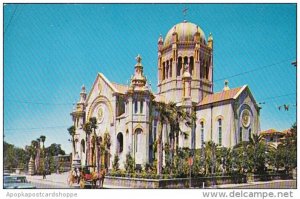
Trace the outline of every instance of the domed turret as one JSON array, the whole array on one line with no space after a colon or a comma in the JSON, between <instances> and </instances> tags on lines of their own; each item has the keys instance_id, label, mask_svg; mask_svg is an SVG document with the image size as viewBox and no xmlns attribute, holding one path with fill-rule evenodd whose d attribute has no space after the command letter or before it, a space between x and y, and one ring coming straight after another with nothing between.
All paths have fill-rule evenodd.
<instances>
[{"instance_id":1,"label":"domed turret","mask_svg":"<svg viewBox=\"0 0 300 199\"><path fill-rule=\"evenodd\" d=\"M180 102L184 99L191 99L191 101L197 103L202 100L204 96L212 93L212 86L213 60L212 51L213 53L212 38L211 34L207 41L203 31L200 26L187 21L184 21L171 27L164 39L164 40L160 37L158 41L158 94L164 97L167 101Z\"/></svg>"}]
</instances>

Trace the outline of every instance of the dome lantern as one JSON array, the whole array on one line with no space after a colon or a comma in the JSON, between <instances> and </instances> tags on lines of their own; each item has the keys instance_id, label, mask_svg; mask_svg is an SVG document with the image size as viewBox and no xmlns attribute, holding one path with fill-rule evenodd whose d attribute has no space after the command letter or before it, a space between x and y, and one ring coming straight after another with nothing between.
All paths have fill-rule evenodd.
<instances>
[{"instance_id":1,"label":"dome lantern","mask_svg":"<svg viewBox=\"0 0 300 199\"><path fill-rule=\"evenodd\" d=\"M208 39L208 47L212 49L213 47L213 38L212 33L210 33Z\"/></svg>"}]
</instances>

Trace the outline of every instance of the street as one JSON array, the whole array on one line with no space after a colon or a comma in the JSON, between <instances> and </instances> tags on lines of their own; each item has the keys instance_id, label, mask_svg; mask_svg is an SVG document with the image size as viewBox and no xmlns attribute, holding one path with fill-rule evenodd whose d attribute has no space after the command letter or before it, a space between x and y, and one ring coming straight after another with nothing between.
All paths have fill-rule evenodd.
<instances>
[{"instance_id":1,"label":"street","mask_svg":"<svg viewBox=\"0 0 300 199\"><path fill-rule=\"evenodd\" d=\"M296 180L273 180L275 181L259 182L252 182L244 184L230 184L218 185L214 187L210 187L210 188L219 189L233 189L231 188L240 189L277 189L284 188L286 189L297 188L296 184ZM42 176L27 176L27 179L38 188L47 189L57 189L64 188L62 189L71 188L79 188L79 185L75 184L71 187L67 184L68 171L64 173L47 175L46 179L43 179ZM104 180L104 188L130 188L128 187L119 187L107 184L106 184Z\"/></svg>"},{"instance_id":2,"label":"street","mask_svg":"<svg viewBox=\"0 0 300 199\"><path fill-rule=\"evenodd\" d=\"M297 188L297 185L296 180L273 180L275 181L258 182L254 182L243 184L233 184L217 185L216 188L219 189L229 189L233 188L238 189L293 189Z\"/></svg>"}]
</instances>

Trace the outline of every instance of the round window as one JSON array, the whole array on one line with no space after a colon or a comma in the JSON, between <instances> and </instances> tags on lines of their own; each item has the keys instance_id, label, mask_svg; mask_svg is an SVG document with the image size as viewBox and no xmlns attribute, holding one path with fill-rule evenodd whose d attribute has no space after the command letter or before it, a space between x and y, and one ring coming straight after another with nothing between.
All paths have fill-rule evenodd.
<instances>
[{"instance_id":1,"label":"round window","mask_svg":"<svg viewBox=\"0 0 300 199\"><path fill-rule=\"evenodd\" d=\"M243 110L241 115L242 117L242 125L245 127L249 127L251 120L251 115L249 110L245 109L246 110Z\"/></svg>"}]
</instances>

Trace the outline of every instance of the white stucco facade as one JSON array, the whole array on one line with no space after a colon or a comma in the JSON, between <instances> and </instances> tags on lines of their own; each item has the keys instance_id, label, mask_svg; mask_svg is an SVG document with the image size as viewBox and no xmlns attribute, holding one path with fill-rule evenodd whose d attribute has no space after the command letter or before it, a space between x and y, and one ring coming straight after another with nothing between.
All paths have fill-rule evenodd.
<instances>
[{"instance_id":1,"label":"white stucco facade","mask_svg":"<svg viewBox=\"0 0 300 199\"><path fill-rule=\"evenodd\" d=\"M114 157L118 154L120 169L124 168L127 154L131 154L137 166L143 167L154 160L156 156L154 152L155 142L158 138L159 124L158 116L155 107L155 102L167 103L172 102L188 111L196 110L196 118L194 131L184 123L180 124L180 131L188 134L180 133L178 139L178 147L195 148L201 148L206 141L213 141L223 147L232 147L241 141L248 140L250 135L259 131L259 109L248 86L230 89L227 81L222 91L213 94L213 39L211 33L206 42L205 34L197 25L184 21L172 27L164 39L160 36L158 42L158 93L153 94L143 73L143 68L141 56L137 56L133 74L129 85L123 85L111 82L101 73L97 74L93 85L87 94L86 87L82 87L79 100L71 114L76 131L75 140L75 150L80 157L82 166L87 165L96 165L101 150L106 152L101 157L103 163L106 168L111 169ZM170 123L162 124L162 141L163 145L170 142ZM89 122L90 118L97 118L97 128L88 135L82 128Z\"/></svg>"}]
</instances>

